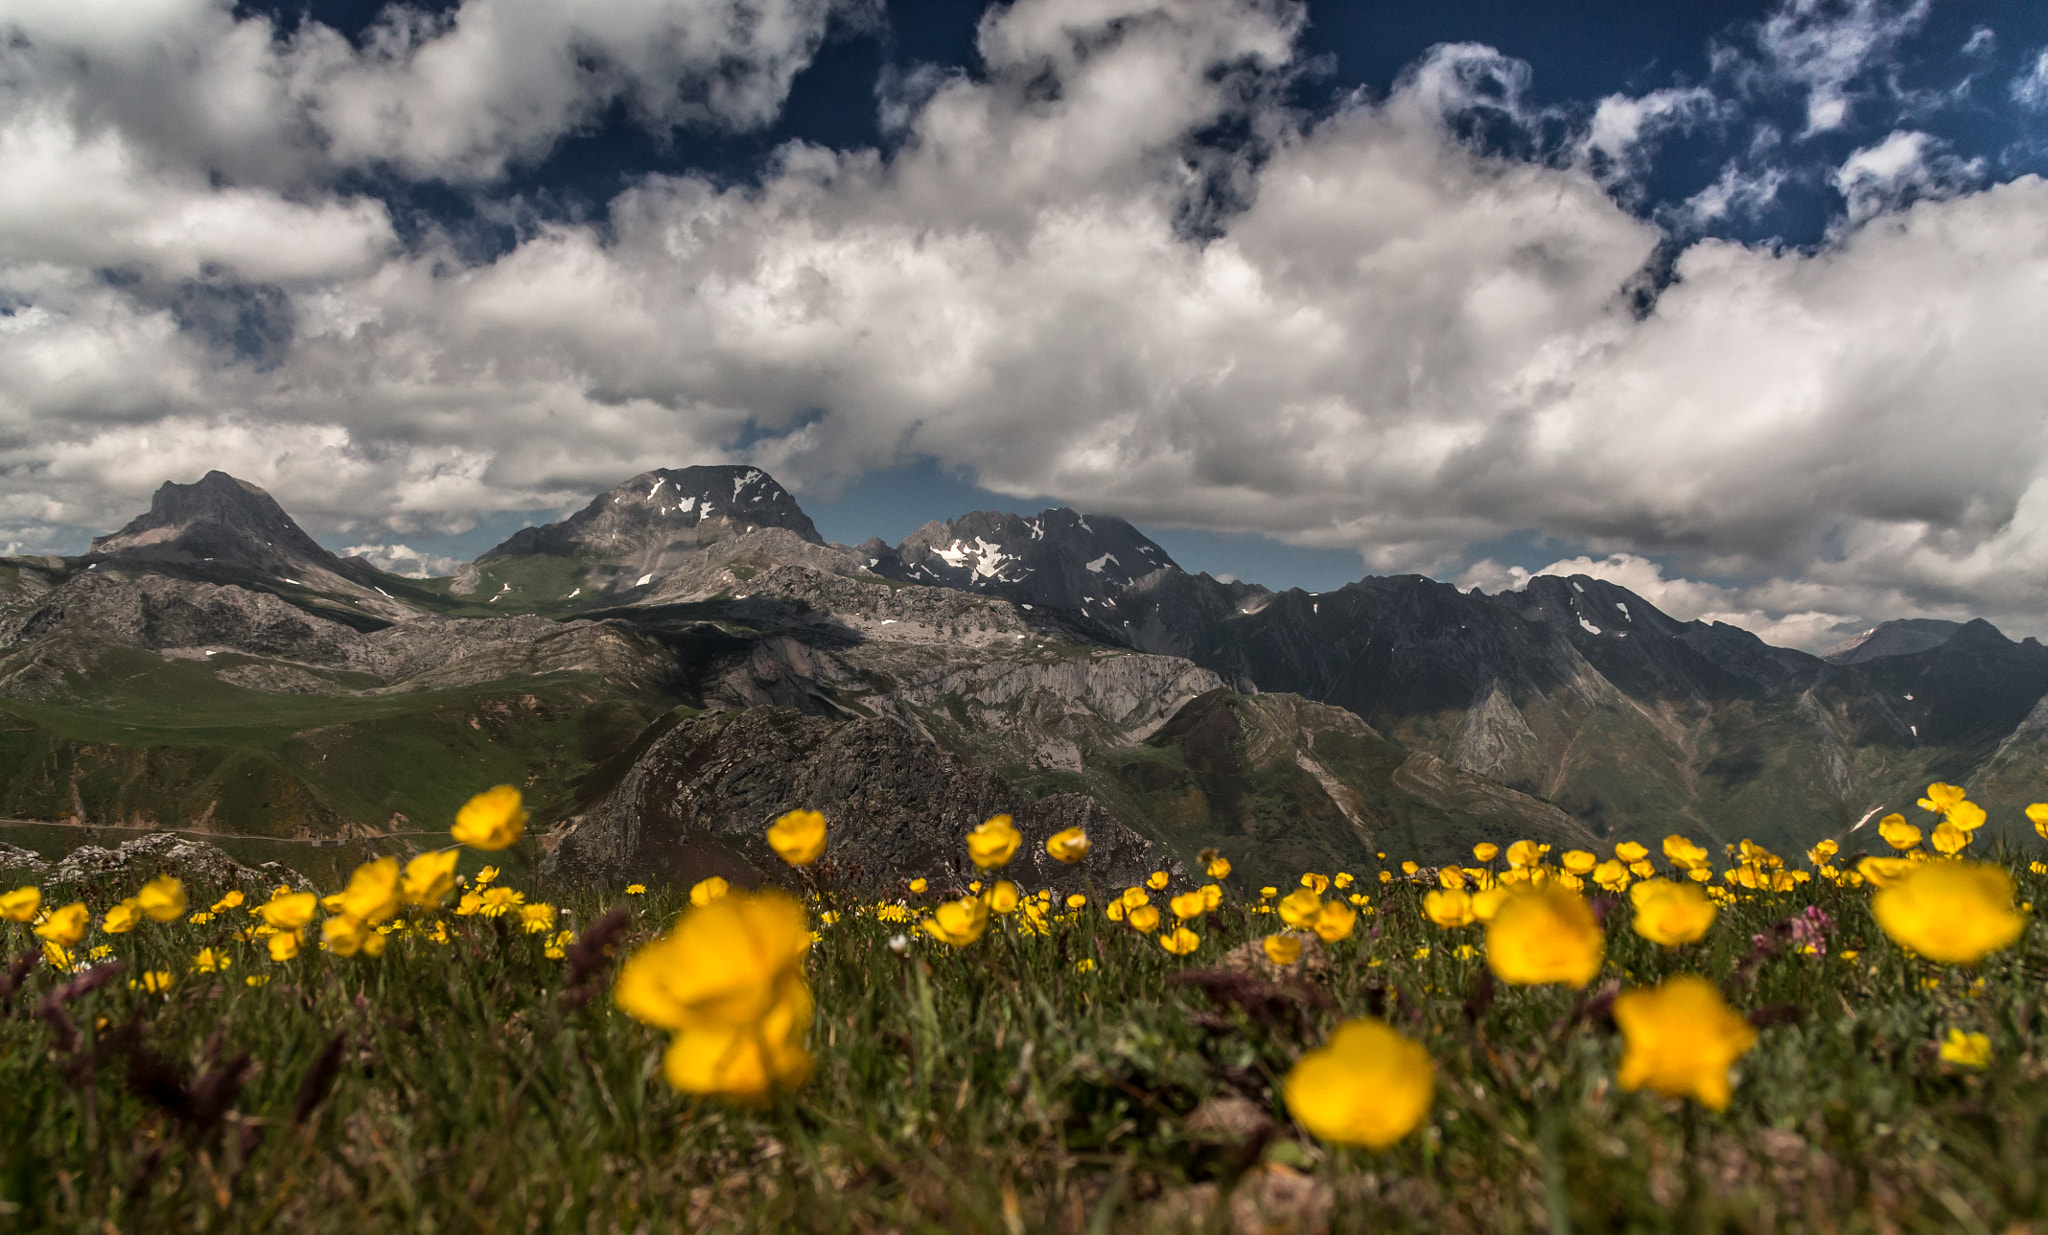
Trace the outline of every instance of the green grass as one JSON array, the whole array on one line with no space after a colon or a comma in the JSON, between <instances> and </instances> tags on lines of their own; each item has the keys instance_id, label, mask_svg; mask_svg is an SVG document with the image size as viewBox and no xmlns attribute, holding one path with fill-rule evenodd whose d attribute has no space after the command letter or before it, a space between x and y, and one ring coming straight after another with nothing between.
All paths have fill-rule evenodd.
<instances>
[{"instance_id":1,"label":"green grass","mask_svg":"<svg viewBox=\"0 0 2048 1235\"><path fill-rule=\"evenodd\" d=\"M131 968L178 975L167 996L110 984L64 1008L81 1039L72 1051L51 1019L29 1015L61 979L37 967L0 1016L0 1222L12 1230L403 1231L534 1230L1071 1231L1228 1228L1219 1198L1246 1205L1290 1188L1325 1202L1333 1230L1999 1231L2048 1218L2048 929L2039 924L1974 974L1910 959L1874 930L1863 893L1824 886L1732 906L1701 945L1667 954L1631 934L1625 905L1608 916L1608 964L1590 990L1493 987L1456 948L1481 936L1432 928L1416 911L1421 888L1366 880L1376 906L1318 979L1231 1001L1175 980L1273 927L1238 899L1200 923L1202 949L1183 960L1092 910L1038 938L1002 926L959 952L920 939L899 957L887 940L908 927L856 912L825 928L806 966L816 997L813 1079L793 1097L756 1111L675 1095L658 1075L661 1035L565 988L564 963L543 957L541 940L477 918L451 918L451 945L400 935L381 959L310 954L282 966L229 936L243 920L145 927L106 942ZM1680 970L1711 975L1740 1012L1779 1011L1740 1066L1733 1104L1720 1114L1616 1087L1620 1040L1591 995ZM1276 1081L1341 1019L1376 1012L1425 1045L1438 1066L1436 1102L1422 1129L1384 1153L1329 1148L1290 1124ZM1833 953L1758 955L1750 938L1811 903L1836 919ZM676 889L640 898L564 893L580 922L616 901L635 910L631 948L665 926L684 902ZM197 1079L246 1053L251 1067L212 1124L170 1110ZM1995 1057L1982 1073L1940 1063L1935 1046L1950 1027L1988 1033ZM299 1119L305 1078L336 1037L342 1043L331 1091ZM1272 1121L1264 1132L1203 1131L1222 1099ZM199 947L225 948L233 963L218 976L189 972ZM2021 897L2040 902L2048 885L2020 865ZM9 953L29 943L25 926L0 924ZM96 911L133 887L93 889Z\"/></svg>"}]
</instances>

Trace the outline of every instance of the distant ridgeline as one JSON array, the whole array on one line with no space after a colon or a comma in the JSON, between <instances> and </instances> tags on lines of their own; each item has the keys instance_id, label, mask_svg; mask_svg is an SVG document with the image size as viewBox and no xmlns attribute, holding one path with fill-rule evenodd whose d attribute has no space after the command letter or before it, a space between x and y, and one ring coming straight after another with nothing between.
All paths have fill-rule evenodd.
<instances>
[{"instance_id":1,"label":"distant ridgeline","mask_svg":"<svg viewBox=\"0 0 2048 1235\"><path fill-rule=\"evenodd\" d=\"M828 545L788 491L761 469L711 465L636 475L563 522L525 529L444 579L405 579L320 548L264 490L219 472L158 490L149 511L76 558L0 558L0 813L10 818L319 840L389 836L397 849L436 843L458 803L495 782L524 786L555 870L591 879L778 878L760 823L798 805L827 811L841 877L862 884L953 873L961 830L1000 809L1035 829L1085 825L1121 877L1218 847L1250 875L1345 866L1373 853L1449 859L1481 839L1589 844L1685 833L1794 849L1912 803L1930 780L1961 783L2009 829L2026 802L2048 798L2048 650L1979 622L1890 621L1820 657L1775 647L1727 624L1676 621L1626 589L1590 577L1537 577L1522 591L1489 596L1417 576L1373 577L1318 595L1190 574L1126 521L1059 508L1028 516L984 511L925 526L899 544Z\"/></svg>"}]
</instances>

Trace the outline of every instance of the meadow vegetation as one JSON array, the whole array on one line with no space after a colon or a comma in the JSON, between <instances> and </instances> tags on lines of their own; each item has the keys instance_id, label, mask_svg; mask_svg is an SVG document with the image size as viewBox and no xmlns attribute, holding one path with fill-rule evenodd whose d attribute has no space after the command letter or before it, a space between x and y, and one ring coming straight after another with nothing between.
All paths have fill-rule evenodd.
<instances>
[{"instance_id":1,"label":"meadow vegetation","mask_svg":"<svg viewBox=\"0 0 2048 1235\"><path fill-rule=\"evenodd\" d=\"M2048 933L2032 915L2048 884L2041 853L1972 845L1985 816L1952 786L1932 786L1917 823L1898 815L1789 860L1746 843L1717 855L1683 837L1602 852L1481 843L1466 865L1307 872L1289 886L1244 886L1218 854L1195 877L1060 898L1002 879L1020 838L1000 815L961 839L979 877L855 898L834 886L824 816L798 811L763 826L789 869L787 888L552 888L535 876L519 792L501 785L461 808L453 839L497 864L461 877L455 849L367 863L329 896L284 886L262 897L160 877L57 902L33 886L0 893L0 1226L20 1231L1102 1231L2030 1230L2048 1219ZM1088 839L1075 831L1047 846L1086 871Z\"/></svg>"}]
</instances>

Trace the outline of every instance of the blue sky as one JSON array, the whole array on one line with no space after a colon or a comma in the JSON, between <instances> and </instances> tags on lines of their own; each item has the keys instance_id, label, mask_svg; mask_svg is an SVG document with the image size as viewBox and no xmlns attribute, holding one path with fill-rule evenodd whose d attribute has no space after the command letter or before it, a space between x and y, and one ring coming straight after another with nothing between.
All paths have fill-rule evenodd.
<instances>
[{"instance_id":1,"label":"blue sky","mask_svg":"<svg viewBox=\"0 0 2048 1235\"><path fill-rule=\"evenodd\" d=\"M1679 615L1735 621L1780 642L1816 647L1884 617L1986 615L2013 633L2048 633L2048 360L2036 341L2048 327L2048 7L2017 3L1784 0L1769 4L1375 3L1268 0L1021 0L1005 5L863 0L476 0L428 5L19 0L0 19L0 426L0 546L70 552L135 512L157 484L219 466L265 485L324 541L403 569L440 568L648 467L749 461L782 478L832 539L897 538L932 516L1063 503L1130 517L1189 567L1321 591L1367 571L1419 571L1492 590L1549 567L1607 574Z\"/></svg>"}]
</instances>

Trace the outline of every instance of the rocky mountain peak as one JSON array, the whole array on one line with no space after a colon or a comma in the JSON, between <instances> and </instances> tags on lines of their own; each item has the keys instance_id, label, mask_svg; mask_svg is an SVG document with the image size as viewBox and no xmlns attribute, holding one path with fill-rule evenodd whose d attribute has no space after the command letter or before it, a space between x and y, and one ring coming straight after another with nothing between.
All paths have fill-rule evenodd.
<instances>
[{"instance_id":1,"label":"rocky mountain peak","mask_svg":"<svg viewBox=\"0 0 2048 1235\"><path fill-rule=\"evenodd\" d=\"M165 483L154 494L150 510L113 534L94 539L91 551L105 556L247 569L287 578L308 571L336 571L342 562L308 536L263 488L214 469L193 484Z\"/></svg>"},{"instance_id":2,"label":"rocky mountain peak","mask_svg":"<svg viewBox=\"0 0 2048 1235\"><path fill-rule=\"evenodd\" d=\"M908 582L1003 595L1015 600L1083 613L1106 621L1124 592L1162 571L1184 573L1164 550L1123 519L1058 507L1028 517L1006 512L977 511L952 520L930 522L892 549L872 540L866 548L875 573Z\"/></svg>"},{"instance_id":3,"label":"rocky mountain peak","mask_svg":"<svg viewBox=\"0 0 2048 1235\"><path fill-rule=\"evenodd\" d=\"M1964 624L1940 619L1899 619L1884 622L1829 648L1820 654L1822 659L1837 665L1856 664L1887 657L1909 655L1935 648L1947 642L1964 629Z\"/></svg>"},{"instance_id":4,"label":"rocky mountain peak","mask_svg":"<svg viewBox=\"0 0 2048 1235\"><path fill-rule=\"evenodd\" d=\"M668 549L692 550L760 528L785 528L811 544L824 544L814 525L789 492L763 470L754 467L717 465L653 470L639 474L602 495L565 521L522 530L482 556L479 561L536 554L588 557L601 562L635 563Z\"/></svg>"}]
</instances>

